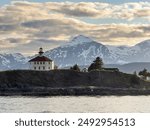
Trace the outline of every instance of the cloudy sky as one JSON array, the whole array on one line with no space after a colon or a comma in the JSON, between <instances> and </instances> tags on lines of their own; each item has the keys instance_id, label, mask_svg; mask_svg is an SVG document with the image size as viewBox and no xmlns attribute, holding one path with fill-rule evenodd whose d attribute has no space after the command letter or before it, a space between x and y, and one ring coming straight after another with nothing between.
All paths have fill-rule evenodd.
<instances>
[{"instance_id":1,"label":"cloudy sky","mask_svg":"<svg viewBox=\"0 0 150 130\"><path fill-rule=\"evenodd\" d=\"M64 44L67 41L73 37L80 34L91 37L95 40L104 43L102 44L119 45L133 45L144 40L150 39L150 0L67 0L69 1L61 0L17 0L19 1L11 0L2 0L0 3L0 53L7 53L18 52L22 53L26 55L31 55L37 52L37 49L42 46L47 50L51 49Z\"/></svg>"}]
</instances>

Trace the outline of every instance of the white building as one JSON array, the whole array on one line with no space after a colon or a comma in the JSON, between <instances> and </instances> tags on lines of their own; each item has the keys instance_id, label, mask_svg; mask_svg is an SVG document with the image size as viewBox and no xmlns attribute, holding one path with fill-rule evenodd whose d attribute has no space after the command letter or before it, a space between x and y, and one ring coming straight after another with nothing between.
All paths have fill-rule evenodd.
<instances>
[{"instance_id":1,"label":"white building","mask_svg":"<svg viewBox=\"0 0 150 130\"><path fill-rule=\"evenodd\" d=\"M54 68L54 61L50 59L45 56L43 56L43 52L44 53L42 48L40 48L39 51L39 55L38 56L34 58L29 61L29 69L31 70L44 71L53 70Z\"/></svg>"}]
</instances>

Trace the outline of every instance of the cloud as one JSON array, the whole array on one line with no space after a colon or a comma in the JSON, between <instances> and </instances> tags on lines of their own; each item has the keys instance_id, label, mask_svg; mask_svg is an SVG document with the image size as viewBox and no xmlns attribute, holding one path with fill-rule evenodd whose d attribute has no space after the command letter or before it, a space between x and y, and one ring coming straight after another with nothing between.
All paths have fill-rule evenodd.
<instances>
[{"instance_id":1,"label":"cloud","mask_svg":"<svg viewBox=\"0 0 150 130\"><path fill-rule=\"evenodd\" d=\"M104 8L107 8L108 4L102 3L99 5L100 9L98 9L96 3L88 2L73 3L69 2L57 3L49 2L46 4L46 8L49 10L54 11L59 13L63 13L65 15L76 17L103 17L107 15L111 14L111 10L107 9L104 10Z\"/></svg>"},{"instance_id":2,"label":"cloud","mask_svg":"<svg viewBox=\"0 0 150 130\"><path fill-rule=\"evenodd\" d=\"M82 2L78 3L66 2L56 3L58 2L48 2L45 4L45 8L50 11L59 12L57 13L62 13L65 15L75 17L84 17L101 18L112 18L121 19L125 19L129 20L137 18L137 17L142 18L149 18L150 4L149 2L130 3L126 3L118 5L108 4L109 3L91 2Z\"/></svg>"},{"instance_id":3,"label":"cloud","mask_svg":"<svg viewBox=\"0 0 150 130\"><path fill-rule=\"evenodd\" d=\"M134 42L134 44L142 40L148 39L150 37L150 33L148 31L144 31L150 27L149 25L136 25L120 24L106 24L104 25L97 25L97 27L93 28L94 29L90 31L89 30L88 35L91 36L99 41L110 44L114 44L119 45L119 44L132 45Z\"/></svg>"},{"instance_id":4,"label":"cloud","mask_svg":"<svg viewBox=\"0 0 150 130\"><path fill-rule=\"evenodd\" d=\"M4 32L8 31L12 31L16 29L18 27L15 25L8 25L2 24L4 25L0 25L0 31L4 31Z\"/></svg>"},{"instance_id":5,"label":"cloud","mask_svg":"<svg viewBox=\"0 0 150 130\"><path fill-rule=\"evenodd\" d=\"M23 2L14 2L11 4L0 8L0 48L3 48L3 51L21 51L25 54L27 50L31 53L36 51L39 46L45 46L49 49L61 45L71 37L75 35L81 34L89 36L93 38L98 41L111 44L129 44L138 42L142 40L148 39L150 36L150 26L148 20L150 6L150 2L128 3L117 5L112 5L107 3L93 2L82 2L78 3L68 2L53 2L41 3ZM81 20L82 17L86 17L92 19L103 19L108 18L125 19L130 20L138 18L145 19L147 22L147 24L134 24L136 23L128 24L124 24L120 23L116 24L92 24L84 21L84 19Z\"/></svg>"},{"instance_id":6,"label":"cloud","mask_svg":"<svg viewBox=\"0 0 150 130\"><path fill-rule=\"evenodd\" d=\"M129 20L137 18L137 17L142 18L149 18L150 8L150 2L146 2L130 3L125 3L117 5L107 3L95 2L81 2L77 3L71 2L53 2L37 3L29 2L25 1L23 2L19 1L17 2L13 2L12 5L7 6L5 9L6 9L9 14L11 10L11 13L22 13L22 16L27 15L25 16L29 16L25 18L29 19L33 17L36 18L42 17L42 18L50 16L48 15L50 14L57 13L68 16L75 17L82 17L101 18L108 18L125 19ZM39 10L40 8L40 12Z\"/></svg>"}]
</instances>

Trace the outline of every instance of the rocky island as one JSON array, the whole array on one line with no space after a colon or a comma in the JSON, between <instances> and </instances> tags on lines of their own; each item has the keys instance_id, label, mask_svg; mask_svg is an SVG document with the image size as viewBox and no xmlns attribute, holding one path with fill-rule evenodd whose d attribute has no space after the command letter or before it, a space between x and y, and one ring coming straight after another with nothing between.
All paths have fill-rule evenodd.
<instances>
[{"instance_id":1,"label":"rocky island","mask_svg":"<svg viewBox=\"0 0 150 130\"><path fill-rule=\"evenodd\" d=\"M87 72L80 72L72 70L65 70L61 69L59 70L44 71L22 70L18 70L6 71L0 72L0 96L17 96L21 95L22 96L46 96L73 95L71 96L78 95L149 95L150 93L150 82L147 82L132 74L127 74L117 71L96 71L98 70Z\"/></svg>"}]
</instances>

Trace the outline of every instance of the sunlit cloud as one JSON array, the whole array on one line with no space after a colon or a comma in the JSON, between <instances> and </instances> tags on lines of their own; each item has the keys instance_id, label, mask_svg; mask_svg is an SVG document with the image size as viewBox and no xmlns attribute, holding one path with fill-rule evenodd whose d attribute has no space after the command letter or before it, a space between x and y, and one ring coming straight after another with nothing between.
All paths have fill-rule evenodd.
<instances>
[{"instance_id":1,"label":"sunlit cloud","mask_svg":"<svg viewBox=\"0 0 150 130\"><path fill-rule=\"evenodd\" d=\"M3 51L16 50L27 54L28 49L30 54L36 50L39 46L46 46L46 50L62 45L72 37L76 35L81 34L88 36L96 40L105 44L110 44L121 45L125 44L128 45L132 45L140 41L150 38L150 16L149 18L150 10L150 2L126 3L117 5L113 5L108 3L94 2L82 2L78 3L68 2L52 2L38 3L23 1L18 2L14 1L9 5L4 6L0 8L0 48L3 48ZM84 18L95 19L99 20L109 18L109 19L124 20L124 23L103 23L99 23L93 24L84 20ZM131 22L129 25L127 21L132 21L138 18L146 21L143 23L138 23Z\"/></svg>"}]
</instances>

